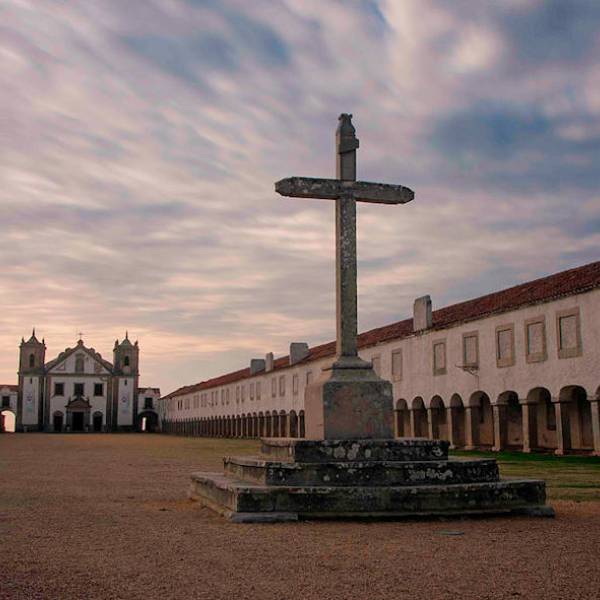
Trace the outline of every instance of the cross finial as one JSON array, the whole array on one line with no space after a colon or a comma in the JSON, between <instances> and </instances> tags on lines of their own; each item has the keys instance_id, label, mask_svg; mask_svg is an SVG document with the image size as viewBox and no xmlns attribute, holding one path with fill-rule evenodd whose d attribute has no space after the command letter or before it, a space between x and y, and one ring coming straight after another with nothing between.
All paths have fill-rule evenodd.
<instances>
[{"instance_id":1,"label":"cross finial","mask_svg":"<svg viewBox=\"0 0 600 600\"><path fill-rule=\"evenodd\" d=\"M83 332L79 332L77 335L79 336L79 341L81 342L82 340L83 334L84 336Z\"/></svg>"}]
</instances>

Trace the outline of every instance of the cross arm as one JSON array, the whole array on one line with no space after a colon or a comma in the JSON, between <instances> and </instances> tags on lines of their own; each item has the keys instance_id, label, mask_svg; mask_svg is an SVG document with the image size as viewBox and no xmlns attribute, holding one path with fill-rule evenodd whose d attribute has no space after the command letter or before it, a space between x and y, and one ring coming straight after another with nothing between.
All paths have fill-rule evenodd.
<instances>
[{"instance_id":1,"label":"cross arm","mask_svg":"<svg viewBox=\"0 0 600 600\"><path fill-rule=\"evenodd\" d=\"M414 199L414 192L410 189L400 185L375 183L359 181L349 182L336 179L330 179L299 177L289 177L276 182L275 191L284 196L307 198L336 199L351 193L357 201L385 204L404 204Z\"/></svg>"}]
</instances>

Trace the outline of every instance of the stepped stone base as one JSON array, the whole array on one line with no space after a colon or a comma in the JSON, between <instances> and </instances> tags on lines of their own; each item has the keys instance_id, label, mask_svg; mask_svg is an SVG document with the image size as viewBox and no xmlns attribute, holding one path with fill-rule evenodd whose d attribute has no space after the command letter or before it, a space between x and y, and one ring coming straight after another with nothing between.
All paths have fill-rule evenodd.
<instances>
[{"instance_id":1,"label":"stepped stone base","mask_svg":"<svg viewBox=\"0 0 600 600\"><path fill-rule=\"evenodd\" d=\"M264 439L261 457L228 457L224 459L224 473L194 473L191 477L190 497L237 522L269 522L319 518L367 518L446 517L508 513L538 516L553 516L553 509L545 504L545 483L537 480L500 480L496 461L486 459L448 460L448 442L421 439L381 440L300 440Z\"/></svg>"}]
</instances>

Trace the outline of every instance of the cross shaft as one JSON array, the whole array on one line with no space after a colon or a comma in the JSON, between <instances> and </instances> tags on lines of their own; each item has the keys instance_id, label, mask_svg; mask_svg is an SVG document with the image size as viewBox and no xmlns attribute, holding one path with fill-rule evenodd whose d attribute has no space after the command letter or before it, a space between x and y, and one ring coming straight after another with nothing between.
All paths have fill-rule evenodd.
<instances>
[{"instance_id":1,"label":"cross shaft","mask_svg":"<svg viewBox=\"0 0 600 600\"><path fill-rule=\"evenodd\" d=\"M356 181L356 150L360 144L351 121L352 115L342 113L336 133L336 179L293 177L282 179L275 184L275 191L284 196L306 198L332 199L336 201L336 307L337 321L336 360L333 368L364 368L370 366L358 358L357 345L357 290L356 201L383 204L404 204L414 199L414 192L408 188L397 185Z\"/></svg>"}]
</instances>

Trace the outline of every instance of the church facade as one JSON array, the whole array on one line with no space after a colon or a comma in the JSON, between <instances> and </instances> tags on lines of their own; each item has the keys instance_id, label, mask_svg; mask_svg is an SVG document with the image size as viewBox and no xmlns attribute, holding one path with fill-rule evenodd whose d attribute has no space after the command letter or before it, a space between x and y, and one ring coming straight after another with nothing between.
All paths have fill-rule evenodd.
<instances>
[{"instance_id":1,"label":"church facade","mask_svg":"<svg viewBox=\"0 0 600 600\"><path fill-rule=\"evenodd\" d=\"M429 295L416 300L412 317L358 335L358 345L361 357L372 362L376 373L393 383L397 436L445 438L456 448L555 452L559 455L572 452L600 454L600 262L596 262L433 311ZM274 359L272 354L252 360L247 368L178 389L161 399L161 425L164 432L188 435L250 437L304 437L304 391L334 360L335 342L309 348L305 343L291 343L289 355Z\"/></svg>"},{"instance_id":2,"label":"church facade","mask_svg":"<svg viewBox=\"0 0 600 600\"><path fill-rule=\"evenodd\" d=\"M116 340L113 349L113 362L109 362L93 348L87 347L81 338L73 348L67 348L51 361L46 361L46 340L38 340L34 331L27 341L22 339L19 350L18 386L8 409L14 409L16 431L27 432L35 431L58 432L92 432L153 430L158 423L157 402L161 392L156 388L139 388L139 342L131 343L127 334L122 341Z\"/></svg>"}]
</instances>

